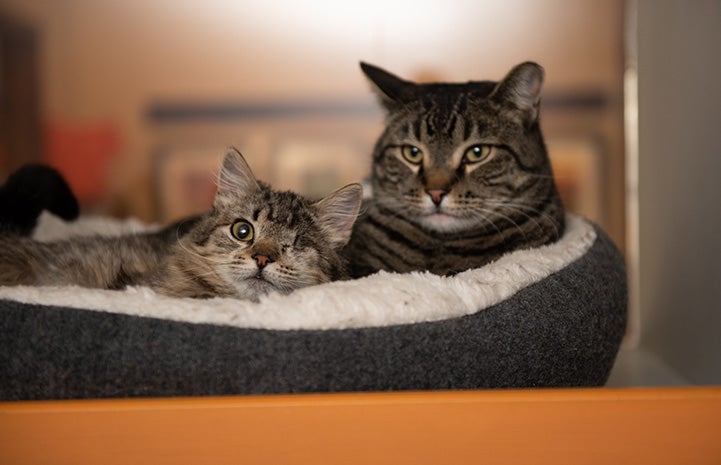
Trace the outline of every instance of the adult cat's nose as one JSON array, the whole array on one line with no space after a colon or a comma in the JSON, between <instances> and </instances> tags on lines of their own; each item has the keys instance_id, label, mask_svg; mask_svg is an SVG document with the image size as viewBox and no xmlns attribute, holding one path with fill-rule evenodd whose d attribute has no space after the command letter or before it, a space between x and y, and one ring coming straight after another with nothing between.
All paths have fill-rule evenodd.
<instances>
[{"instance_id":1,"label":"adult cat's nose","mask_svg":"<svg viewBox=\"0 0 721 465\"><path fill-rule=\"evenodd\" d=\"M448 191L444 189L426 189L426 193L431 197L431 199L436 206L440 205L442 201L444 196L448 193Z\"/></svg>"}]
</instances>

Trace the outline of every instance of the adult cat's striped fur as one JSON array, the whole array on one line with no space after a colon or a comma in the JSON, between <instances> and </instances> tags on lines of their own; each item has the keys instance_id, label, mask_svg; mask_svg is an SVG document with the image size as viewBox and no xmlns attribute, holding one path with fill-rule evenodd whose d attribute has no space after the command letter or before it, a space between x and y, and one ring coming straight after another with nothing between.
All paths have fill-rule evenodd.
<instances>
[{"instance_id":1,"label":"adult cat's striped fur","mask_svg":"<svg viewBox=\"0 0 721 465\"><path fill-rule=\"evenodd\" d=\"M345 251L350 258L353 276L363 276L379 270L403 272L425 270L444 275L483 265L512 250L542 245L558 240L564 230L564 212L555 184L539 124L539 103L544 72L538 64L527 62L514 67L501 82L488 82L416 84L399 78L377 67L362 63L362 70L375 85L387 113L386 128L375 145L371 177L372 197L355 226L351 240Z\"/></svg>"},{"instance_id":2,"label":"adult cat's striped fur","mask_svg":"<svg viewBox=\"0 0 721 465\"><path fill-rule=\"evenodd\" d=\"M353 183L316 202L311 202L294 193L277 191L257 181L240 153L231 148L225 156L218 180L218 189L212 210L195 221L184 234L176 234L175 230L115 237L85 237L47 243L10 235L0 236L0 285L77 285L96 288L119 289L129 285L146 285L163 294L181 297L206 297L223 296L258 300L261 295L271 292L289 293L295 289L346 277L344 261L339 252L347 242L361 203L362 187Z\"/></svg>"}]
</instances>

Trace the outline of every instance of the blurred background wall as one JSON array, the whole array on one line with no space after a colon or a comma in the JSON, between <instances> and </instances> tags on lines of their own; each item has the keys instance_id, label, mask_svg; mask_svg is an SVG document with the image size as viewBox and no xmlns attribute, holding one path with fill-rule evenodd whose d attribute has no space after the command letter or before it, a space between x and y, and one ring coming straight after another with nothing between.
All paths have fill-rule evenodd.
<instances>
[{"instance_id":1,"label":"blurred background wall","mask_svg":"<svg viewBox=\"0 0 721 465\"><path fill-rule=\"evenodd\" d=\"M358 65L359 60L370 61L406 78L421 80L500 79L516 63L534 59L546 68L543 122L567 203L607 227L622 247L624 242L622 103L623 41L623 1L508 0L503 2L460 0L335 2L330 0L289 1L169 0L4 0L0 10L5 28L21 28L33 39L32 56L37 87L38 123L42 153L17 150L0 159L5 174L24 160L41 157L62 169L82 196L87 210L164 222L204 207L208 202L207 172L215 166L223 147L234 144L245 154L259 177L279 186L317 193L361 177L368 171L370 150L382 126L382 116Z\"/></svg>"},{"instance_id":2,"label":"blurred background wall","mask_svg":"<svg viewBox=\"0 0 721 465\"><path fill-rule=\"evenodd\" d=\"M721 85L721 56L717 49L721 41L721 1L699 0L688 2L668 0L640 0L638 4L637 33L638 46L639 198L640 307L642 311L642 341L651 353L665 362L691 384L721 384L721 209Z\"/></svg>"}]
</instances>

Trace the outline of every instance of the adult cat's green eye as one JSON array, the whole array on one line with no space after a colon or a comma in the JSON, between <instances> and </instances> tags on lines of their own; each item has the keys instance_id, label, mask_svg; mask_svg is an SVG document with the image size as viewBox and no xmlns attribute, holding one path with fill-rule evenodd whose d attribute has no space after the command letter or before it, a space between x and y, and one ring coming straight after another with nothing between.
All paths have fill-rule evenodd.
<instances>
[{"instance_id":1,"label":"adult cat's green eye","mask_svg":"<svg viewBox=\"0 0 721 465\"><path fill-rule=\"evenodd\" d=\"M233 237L241 241L247 242L253 239L254 235L254 230L252 225L248 221L240 219L242 220L238 220L231 225L231 233Z\"/></svg>"},{"instance_id":2,"label":"adult cat's green eye","mask_svg":"<svg viewBox=\"0 0 721 465\"><path fill-rule=\"evenodd\" d=\"M404 158L409 162L416 165L421 163L423 159L423 152L418 148L414 146L410 145L403 145L401 148L401 152Z\"/></svg>"},{"instance_id":3,"label":"adult cat's green eye","mask_svg":"<svg viewBox=\"0 0 721 465\"><path fill-rule=\"evenodd\" d=\"M464 161L467 163L477 163L485 159L490 153L492 149L490 145L475 145L466 150L464 154Z\"/></svg>"}]
</instances>

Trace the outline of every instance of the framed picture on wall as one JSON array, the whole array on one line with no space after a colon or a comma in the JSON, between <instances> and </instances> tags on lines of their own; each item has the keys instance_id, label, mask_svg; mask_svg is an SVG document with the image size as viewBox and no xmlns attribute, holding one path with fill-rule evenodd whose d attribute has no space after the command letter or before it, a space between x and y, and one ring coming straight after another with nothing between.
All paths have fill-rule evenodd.
<instances>
[{"instance_id":1,"label":"framed picture on wall","mask_svg":"<svg viewBox=\"0 0 721 465\"><path fill-rule=\"evenodd\" d=\"M274 147L271 153L270 166L275 185L301 193L311 198L320 198L337 189L352 182L360 182L364 174L369 168L368 155L364 151L364 146L348 139L336 139L319 136L320 137L298 137L282 138Z\"/></svg>"},{"instance_id":2,"label":"framed picture on wall","mask_svg":"<svg viewBox=\"0 0 721 465\"><path fill-rule=\"evenodd\" d=\"M208 146L185 146L164 149L159 152L155 159L153 170L157 217L162 222L168 222L188 216L206 212L212 205L216 190L216 181L226 147L214 146Z\"/></svg>"}]
</instances>

